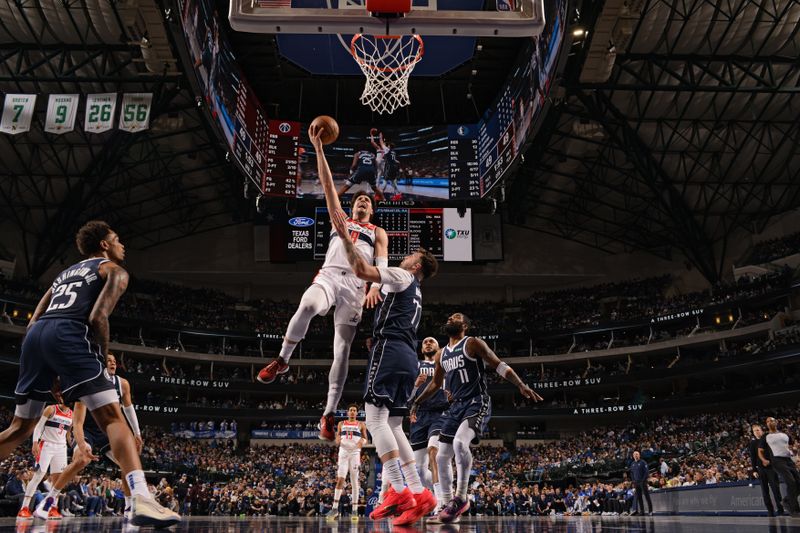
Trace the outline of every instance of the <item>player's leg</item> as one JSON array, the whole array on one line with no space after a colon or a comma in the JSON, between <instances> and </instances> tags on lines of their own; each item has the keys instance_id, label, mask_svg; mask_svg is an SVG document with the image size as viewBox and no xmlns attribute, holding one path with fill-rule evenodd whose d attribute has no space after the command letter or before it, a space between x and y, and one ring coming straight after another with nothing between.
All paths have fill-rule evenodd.
<instances>
[{"instance_id":1,"label":"player's leg","mask_svg":"<svg viewBox=\"0 0 800 533\"><path fill-rule=\"evenodd\" d=\"M33 516L30 513L31 501L41 483L47 474L53 454L43 445L39 450L34 469L34 474L26 486L22 505L18 517L28 518ZM23 513L24 509L28 513Z\"/></svg>"},{"instance_id":2,"label":"player's leg","mask_svg":"<svg viewBox=\"0 0 800 533\"><path fill-rule=\"evenodd\" d=\"M125 420L115 391L106 391L90 394L80 398L92 415L100 428L108 437L111 451L129 486L133 500L133 517L131 521L135 525L153 525L159 527L166 527L180 521L180 516L159 505L150 494L136 447L134 437Z\"/></svg>"},{"instance_id":3,"label":"player's leg","mask_svg":"<svg viewBox=\"0 0 800 533\"><path fill-rule=\"evenodd\" d=\"M357 332L357 328L355 325L335 324L334 329L334 333L333 354L334 358L329 373L329 385L326 406L323 414L328 415L334 413L341 399L343 393L348 371L348 365L351 346Z\"/></svg>"},{"instance_id":4,"label":"player's leg","mask_svg":"<svg viewBox=\"0 0 800 533\"><path fill-rule=\"evenodd\" d=\"M360 491L360 481L359 477L360 471L360 450L358 450L352 454L350 458L349 471L351 487L351 501L352 509L351 520L354 516L356 520L358 516L358 510Z\"/></svg>"},{"instance_id":5,"label":"player's leg","mask_svg":"<svg viewBox=\"0 0 800 533\"><path fill-rule=\"evenodd\" d=\"M470 424L470 420L465 420L460 426L454 438L453 445L455 456L457 474L456 497L466 501L469 484L469 479L473 460L470 448L470 444L476 438L476 432Z\"/></svg>"},{"instance_id":6,"label":"player's leg","mask_svg":"<svg viewBox=\"0 0 800 533\"><path fill-rule=\"evenodd\" d=\"M337 464L337 474L336 483L334 491L334 498L332 507L326 517L332 519L338 517L339 513L341 495L342 495L349 466L347 454L344 449L340 448L339 450Z\"/></svg>"},{"instance_id":7,"label":"player's leg","mask_svg":"<svg viewBox=\"0 0 800 533\"><path fill-rule=\"evenodd\" d=\"M46 406L46 402L53 384L54 375L46 365L41 351L41 334L44 327L43 320L35 323L26 334L21 347L20 366L17 384L15 388L16 406L13 418L9 425L0 435L0 462L7 457L23 442L30 437Z\"/></svg>"},{"instance_id":8,"label":"player's leg","mask_svg":"<svg viewBox=\"0 0 800 533\"><path fill-rule=\"evenodd\" d=\"M306 335L310 322L315 316L325 313L331 306L327 292L319 283L313 283L304 293L300 303L295 313L290 320L285 334L279 356L259 372L257 379L263 383L270 383L275 380L278 374L285 373L288 369L288 364L297 345Z\"/></svg>"},{"instance_id":9,"label":"player's leg","mask_svg":"<svg viewBox=\"0 0 800 533\"><path fill-rule=\"evenodd\" d=\"M406 488L400 461L400 456L395 436L389 423L389 408L372 404L368 400L365 406L367 428L372 436L377 455L381 459L383 476L389 484L389 488L381 504L377 506L369 518L380 519L412 508L417 504L410 491Z\"/></svg>"},{"instance_id":10,"label":"player's leg","mask_svg":"<svg viewBox=\"0 0 800 533\"><path fill-rule=\"evenodd\" d=\"M126 478L123 474L121 478L121 484L124 497L124 518L129 521L132 516L132 494ZM119 463L111 450L106 450L105 455L112 462L119 467Z\"/></svg>"},{"instance_id":11,"label":"player's leg","mask_svg":"<svg viewBox=\"0 0 800 533\"><path fill-rule=\"evenodd\" d=\"M437 500L437 509L440 509L446 502L442 502L442 493L439 479L439 475L437 458L439 442L438 432L429 438L427 450L428 458L430 464L431 478L431 483L433 487L434 494Z\"/></svg>"}]
</instances>

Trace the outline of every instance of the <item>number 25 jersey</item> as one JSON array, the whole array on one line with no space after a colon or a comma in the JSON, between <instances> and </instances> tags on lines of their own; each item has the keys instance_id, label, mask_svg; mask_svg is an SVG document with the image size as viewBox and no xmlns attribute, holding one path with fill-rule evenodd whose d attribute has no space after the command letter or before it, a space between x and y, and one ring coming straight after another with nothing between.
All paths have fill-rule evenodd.
<instances>
[{"instance_id":1,"label":"number 25 jersey","mask_svg":"<svg viewBox=\"0 0 800 533\"><path fill-rule=\"evenodd\" d=\"M105 284L105 280L99 274L99 266L110 261L104 258L90 258L75 264L61 272L56 278L52 285L52 291L50 303L46 311L40 318L45 319L53 318L70 319L86 323L98 297Z\"/></svg>"}]
</instances>

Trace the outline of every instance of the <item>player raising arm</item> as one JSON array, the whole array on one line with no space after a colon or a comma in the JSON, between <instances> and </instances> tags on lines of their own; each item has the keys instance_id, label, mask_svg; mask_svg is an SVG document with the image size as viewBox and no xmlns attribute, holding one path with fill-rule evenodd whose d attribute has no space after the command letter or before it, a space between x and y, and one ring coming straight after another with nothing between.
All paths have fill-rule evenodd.
<instances>
[{"instance_id":1,"label":"player raising arm","mask_svg":"<svg viewBox=\"0 0 800 533\"><path fill-rule=\"evenodd\" d=\"M333 415L341 398L347 375L350 349L360 321L364 305L369 308L374 307L380 300L378 286L374 284L365 298L365 282L354 275L346 256L341 240L335 228L331 233L329 246L324 264L310 286L303 295L297 311L289 322L279 356L259 372L257 380L263 383L272 383L278 375L288 371L289 361L296 346L305 336L310 322L315 315L325 316L335 305L334 322L333 362L329 374L329 384L327 401L320 423L320 439L334 441L336 427ZM352 212L349 218L344 213L333 185L332 175L325 156L321 138L322 131L311 127L308 132L317 156L319 178L323 188L331 219L339 212L346 222L343 235L350 239L360 256L367 262L380 267L388 265L388 238L384 230L370 223L374 210L372 199L366 193L359 193L352 199Z\"/></svg>"},{"instance_id":2,"label":"player raising arm","mask_svg":"<svg viewBox=\"0 0 800 533\"><path fill-rule=\"evenodd\" d=\"M524 397L536 401L542 401L541 397L523 382L511 367L499 359L482 339L465 335L470 327L470 319L461 313L454 313L443 327L449 338L449 343L435 357L435 369L433 378L425 389L416 399L411 408L411 415L413 420L422 403L437 394L443 383L453 402L442 417L437 458L442 495L445 505L439 515L439 520L444 523L453 522L470 507L467 492L472 462L470 444L478 444L480 437L487 427L491 414L491 403L486 380L487 368L495 371L503 378L516 386ZM452 472L451 461L455 455L457 474L457 494L452 499Z\"/></svg>"}]
</instances>

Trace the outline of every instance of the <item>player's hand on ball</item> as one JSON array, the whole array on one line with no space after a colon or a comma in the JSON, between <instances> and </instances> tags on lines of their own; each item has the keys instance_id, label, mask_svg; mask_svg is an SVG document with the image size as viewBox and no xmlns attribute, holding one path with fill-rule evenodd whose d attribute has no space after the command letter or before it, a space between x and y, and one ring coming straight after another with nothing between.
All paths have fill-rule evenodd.
<instances>
[{"instance_id":1,"label":"player's hand on ball","mask_svg":"<svg viewBox=\"0 0 800 533\"><path fill-rule=\"evenodd\" d=\"M376 128L371 128L370 130L370 134L373 136L377 134L378 133L378 129Z\"/></svg>"},{"instance_id":2,"label":"player's hand on ball","mask_svg":"<svg viewBox=\"0 0 800 533\"><path fill-rule=\"evenodd\" d=\"M365 306L367 309L371 309L378 305L378 303L382 301L382 299L379 286L377 284L373 284L368 293L365 300Z\"/></svg>"},{"instance_id":3,"label":"player's hand on ball","mask_svg":"<svg viewBox=\"0 0 800 533\"><path fill-rule=\"evenodd\" d=\"M535 402L543 401L543 398L531 388L524 384L522 384L519 388L521 394L524 397L534 401Z\"/></svg>"},{"instance_id":4,"label":"player's hand on ball","mask_svg":"<svg viewBox=\"0 0 800 533\"><path fill-rule=\"evenodd\" d=\"M323 149L322 137L324 130L313 125L310 125L308 131L308 135L311 142L317 152Z\"/></svg>"}]
</instances>

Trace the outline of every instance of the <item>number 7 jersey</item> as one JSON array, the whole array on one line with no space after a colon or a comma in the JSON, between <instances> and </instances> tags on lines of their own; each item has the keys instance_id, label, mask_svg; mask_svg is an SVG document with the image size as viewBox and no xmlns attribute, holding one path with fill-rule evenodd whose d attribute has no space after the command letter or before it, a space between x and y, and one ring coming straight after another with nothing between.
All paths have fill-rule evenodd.
<instances>
[{"instance_id":1,"label":"number 7 jersey","mask_svg":"<svg viewBox=\"0 0 800 533\"><path fill-rule=\"evenodd\" d=\"M75 264L60 273L53 282L50 304L41 319L57 318L74 320L84 323L88 323L88 318L105 283L99 272L99 266L110 260L103 258L90 258Z\"/></svg>"}]
</instances>

